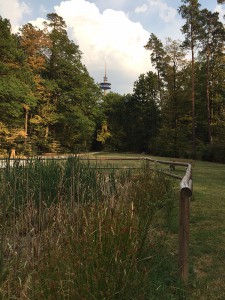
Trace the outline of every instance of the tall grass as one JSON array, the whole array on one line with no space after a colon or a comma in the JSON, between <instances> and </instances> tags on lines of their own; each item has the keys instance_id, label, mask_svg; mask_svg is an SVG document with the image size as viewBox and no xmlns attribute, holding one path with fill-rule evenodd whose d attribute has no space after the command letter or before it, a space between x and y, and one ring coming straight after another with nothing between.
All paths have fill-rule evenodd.
<instances>
[{"instance_id":1,"label":"tall grass","mask_svg":"<svg viewBox=\"0 0 225 300\"><path fill-rule=\"evenodd\" d=\"M158 299L173 299L170 297L183 293L177 288L176 279L176 257L172 248L168 246L167 240L171 235L167 228L174 216L173 212L176 207L176 199L172 182L168 179L145 168L139 171L109 169L102 171L92 164L81 162L78 158L72 157L65 161L51 160L28 160L25 165L15 161L13 166L2 169L0 174L1 224L1 298L6 299Z\"/></svg>"}]
</instances>

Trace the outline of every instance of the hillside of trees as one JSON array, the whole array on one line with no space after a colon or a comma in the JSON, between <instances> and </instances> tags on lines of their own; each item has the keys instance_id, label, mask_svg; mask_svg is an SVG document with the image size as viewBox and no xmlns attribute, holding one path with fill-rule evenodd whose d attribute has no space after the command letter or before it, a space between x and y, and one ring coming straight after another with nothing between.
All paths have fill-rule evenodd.
<instances>
[{"instance_id":1,"label":"hillside of trees","mask_svg":"<svg viewBox=\"0 0 225 300\"><path fill-rule=\"evenodd\" d=\"M178 10L185 23L181 29L184 37L183 42L168 38L164 45L155 34L151 33L149 39L144 46L149 53L151 62L155 70L139 76L135 82L132 94L122 95L114 93L103 94L82 62L82 53L78 46L68 38L65 21L55 13L48 14L43 30L26 23L17 34L12 34L9 20L0 17L0 141L1 154L5 155L14 149L18 155L33 155L49 152L74 153L78 151L100 150L145 152L156 155L175 157L194 158L212 161L225 162L225 55L224 51L225 33L224 26L219 20L218 14L201 8L197 0L183 0Z\"/></svg>"}]
</instances>

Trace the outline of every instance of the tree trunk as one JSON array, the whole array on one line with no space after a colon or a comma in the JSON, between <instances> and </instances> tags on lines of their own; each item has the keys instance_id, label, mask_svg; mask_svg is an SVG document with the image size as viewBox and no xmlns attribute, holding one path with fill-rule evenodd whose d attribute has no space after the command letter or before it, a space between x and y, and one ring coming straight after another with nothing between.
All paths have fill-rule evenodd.
<instances>
[{"instance_id":1,"label":"tree trunk","mask_svg":"<svg viewBox=\"0 0 225 300\"><path fill-rule=\"evenodd\" d=\"M49 134L49 125L46 125L45 132L45 139L47 139Z\"/></svg>"},{"instance_id":2,"label":"tree trunk","mask_svg":"<svg viewBox=\"0 0 225 300\"><path fill-rule=\"evenodd\" d=\"M195 88L195 64L194 49L193 34L193 30L191 30L191 39L192 39L191 43L191 47L192 63L192 99L192 157L195 158L196 158L196 141L195 124Z\"/></svg>"},{"instance_id":3,"label":"tree trunk","mask_svg":"<svg viewBox=\"0 0 225 300\"><path fill-rule=\"evenodd\" d=\"M25 116L25 122L24 127L25 135L25 139L24 140L26 144L26 142L28 131L28 110L29 110L28 106L25 106L24 104Z\"/></svg>"},{"instance_id":4,"label":"tree trunk","mask_svg":"<svg viewBox=\"0 0 225 300\"><path fill-rule=\"evenodd\" d=\"M207 62L206 79L206 90L207 106L207 114L208 130L208 136L209 142L211 145L212 140L211 125L211 111L210 102L209 85L209 55L210 55L208 51L207 56Z\"/></svg>"},{"instance_id":5,"label":"tree trunk","mask_svg":"<svg viewBox=\"0 0 225 300\"><path fill-rule=\"evenodd\" d=\"M177 147L178 149L177 142L177 101L176 84L176 65L174 61L173 68L173 91L174 105L173 110L174 108L174 121L173 128L175 129L174 144L174 156L177 157Z\"/></svg>"},{"instance_id":6,"label":"tree trunk","mask_svg":"<svg viewBox=\"0 0 225 300\"><path fill-rule=\"evenodd\" d=\"M15 148L11 148L10 151L10 158L15 158L16 156L16 152Z\"/></svg>"},{"instance_id":7,"label":"tree trunk","mask_svg":"<svg viewBox=\"0 0 225 300\"><path fill-rule=\"evenodd\" d=\"M160 107L162 107L162 99L161 84L160 73L158 69L157 76L158 82L159 96Z\"/></svg>"}]
</instances>

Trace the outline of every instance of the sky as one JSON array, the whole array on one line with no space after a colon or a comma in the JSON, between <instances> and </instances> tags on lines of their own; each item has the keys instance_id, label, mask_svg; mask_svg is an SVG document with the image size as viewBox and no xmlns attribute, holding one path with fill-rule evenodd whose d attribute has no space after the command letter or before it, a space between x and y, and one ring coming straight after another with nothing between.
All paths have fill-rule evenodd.
<instances>
[{"instance_id":1,"label":"sky","mask_svg":"<svg viewBox=\"0 0 225 300\"><path fill-rule=\"evenodd\" d=\"M134 81L137 80L140 74L153 70L150 60L150 53L144 47L147 43L151 33L153 33L164 43L168 37L178 41L183 39L180 29L184 23L177 11L178 7L182 4L180 0L0 0L0 16L9 19L11 23L13 32L17 32L19 27L29 22L40 28L48 13L56 13L62 17L66 21L69 38L78 44L83 54L82 61L86 66L90 74L94 79L96 83L100 83L103 79L106 64L106 69L108 80L111 84L111 91L122 94L132 93ZM207 8L213 12L218 10L222 23L225 13L225 5L217 5L217 0L199 0L202 9Z\"/></svg>"}]
</instances>

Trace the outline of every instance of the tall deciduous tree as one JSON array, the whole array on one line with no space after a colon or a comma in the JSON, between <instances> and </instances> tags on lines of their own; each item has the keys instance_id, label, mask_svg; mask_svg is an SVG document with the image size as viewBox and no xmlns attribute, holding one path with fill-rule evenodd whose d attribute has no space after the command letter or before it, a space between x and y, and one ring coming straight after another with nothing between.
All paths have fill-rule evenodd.
<instances>
[{"instance_id":1,"label":"tall deciduous tree","mask_svg":"<svg viewBox=\"0 0 225 300\"><path fill-rule=\"evenodd\" d=\"M29 23L23 26L20 30L20 45L22 49L26 56L25 61L33 77L35 87L34 85L33 93L35 98L36 98L36 102L43 98L44 89L43 88L43 80L41 76L42 71L45 69L46 63L46 49L48 49L50 45L50 40L45 31L41 30ZM28 113L31 109L30 105L24 104L25 118L25 130L26 136L28 133L28 117L29 117ZM32 113L34 112L32 109Z\"/></svg>"},{"instance_id":2,"label":"tall deciduous tree","mask_svg":"<svg viewBox=\"0 0 225 300\"><path fill-rule=\"evenodd\" d=\"M63 18L54 13L47 15L48 20L45 24L48 29L51 43L46 71L43 76L47 78L52 85L52 91L49 104L54 105L57 116L57 120L52 129L51 134L53 138L57 136L58 139L62 145L71 149L74 149L78 147L87 147L91 142L90 140L95 129L94 118L95 107L100 93L99 89L90 76L86 68L81 61L81 52L78 45L69 39L66 30L66 25Z\"/></svg>"},{"instance_id":3,"label":"tall deciduous tree","mask_svg":"<svg viewBox=\"0 0 225 300\"><path fill-rule=\"evenodd\" d=\"M127 124L131 125L127 129L127 138L133 150L144 151L148 151L154 148L154 139L157 135L160 119L160 112L158 104L159 100L158 87L158 82L157 75L152 72L148 72L147 74L141 74L138 79L134 84L134 91L132 97L128 103L125 104L129 107L128 108L127 112L130 117Z\"/></svg>"},{"instance_id":4,"label":"tall deciduous tree","mask_svg":"<svg viewBox=\"0 0 225 300\"><path fill-rule=\"evenodd\" d=\"M26 55L26 61L29 66L32 70L35 75L37 75L36 74L40 76L40 72L46 67L46 53L47 49L51 46L51 42L49 38L48 37L47 32L36 27L29 23L24 25L23 25L21 29L20 30L20 43L21 47L25 53Z\"/></svg>"},{"instance_id":5,"label":"tall deciduous tree","mask_svg":"<svg viewBox=\"0 0 225 300\"><path fill-rule=\"evenodd\" d=\"M126 150L126 137L125 124L127 120L127 116L125 108L126 107L127 97L116 93L110 92L104 96L101 105L103 115L100 114L100 124L98 125L100 133L102 130L102 124L108 124L108 131L110 134L109 138L106 141L105 146L115 151ZM107 135L107 130L106 133Z\"/></svg>"},{"instance_id":6,"label":"tall deciduous tree","mask_svg":"<svg viewBox=\"0 0 225 300\"><path fill-rule=\"evenodd\" d=\"M4 132L7 133L5 141L8 148L16 146L19 137L23 138L25 137L24 114L24 105L28 105L33 101L32 86L33 83L31 74L25 63L25 56L22 50L19 46L19 38L11 33L11 26L9 21L0 17L0 107L1 121L4 125L3 127L8 129Z\"/></svg>"}]
</instances>

